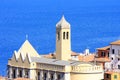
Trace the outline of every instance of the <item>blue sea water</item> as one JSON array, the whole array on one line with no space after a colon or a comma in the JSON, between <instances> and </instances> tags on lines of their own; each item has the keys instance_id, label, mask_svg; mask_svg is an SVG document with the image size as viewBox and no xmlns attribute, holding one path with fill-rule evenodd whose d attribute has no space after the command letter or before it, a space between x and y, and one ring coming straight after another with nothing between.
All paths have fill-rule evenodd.
<instances>
[{"instance_id":1,"label":"blue sea water","mask_svg":"<svg viewBox=\"0 0 120 80\"><path fill-rule=\"evenodd\" d=\"M59 1L55 0L52 1L48 0L1 0L0 3L0 75L6 75L6 68L8 59L12 57L14 50L18 50L22 44L26 39L26 34L28 34L28 39L34 47L38 52L40 54L45 54L56 51L55 50L55 42L56 24L60 19L63 15L64 15L66 19L71 25L71 36L72 50L79 53L84 51L84 49L89 48L91 52L95 52L96 48L109 45L110 42L120 39L120 4L119 6L120 1L116 0L98 0L97 2L94 0L77 1L67 0L66 1L62 0ZM67 5L65 4L68 3Z\"/></svg>"}]
</instances>

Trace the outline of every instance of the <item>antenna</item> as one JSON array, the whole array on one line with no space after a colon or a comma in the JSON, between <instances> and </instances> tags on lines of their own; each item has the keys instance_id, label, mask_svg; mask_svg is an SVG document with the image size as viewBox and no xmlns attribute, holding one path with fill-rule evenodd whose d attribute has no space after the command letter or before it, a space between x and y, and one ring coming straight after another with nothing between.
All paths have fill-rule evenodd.
<instances>
[{"instance_id":1,"label":"antenna","mask_svg":"<svg viewBox=\"0 0 120 80\"><path fill-rule=\"evenodd\" d=\"M28 35L26 33L26 40L28 40Z\"/></svg>"}]
</instances>

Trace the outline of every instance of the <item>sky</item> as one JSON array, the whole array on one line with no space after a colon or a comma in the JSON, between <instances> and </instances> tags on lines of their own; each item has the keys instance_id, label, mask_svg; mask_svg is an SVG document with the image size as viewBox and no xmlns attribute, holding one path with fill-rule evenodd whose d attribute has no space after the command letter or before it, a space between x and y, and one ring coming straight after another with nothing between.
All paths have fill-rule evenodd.
<instances>
[{"instance_id":1,"label":"sky","mask_svg":"<svg viewBox=\"0 0 120 80\"><path fill-rule=\"evenodd\" d=\"M7 61L12 55L14 50L18 50L23 42L25 41L25 35L27 34L29 35L29 39L32 44L39 53L47 53L55 51L55 25L60 19L63 14L64 14L66 19L71 23L72 27L72 39L73 45L72 43L73 50L75 50L78 52L84 50L80 47L84 47L84 49L88 46L91 46L92 49L98 47L103 46L102 44L103 42L107 44L112 40L115 40L117 36L118 37L119 37L120 15L120 0L0 0L0 63L4 63L4 66L0 66L0 71L3 67L5 68ZM102 31L103 28L107 30ZM88 41L86 37L90 39ZM91 34L93 36L88 36ZM3 73L1 72L0 72L1 75ZM5 74L5 70L4 68L4 72ZM94 18L91 17L95 16L94 17ZM81 33L84 32L84 34ZM97 13L99 14L94 14ZM97 25L97 30L96 28ZM92 31L95 30L94 32Z\"/></svg>"},{"instance_id":2,"label":"sky","mask_svg":"<svg viewBox=\"0 0 120 80\"><path fill-rule=\"evenodd\" d=\"M80 7L95 7L93 8L98 7L105 7L103 8L111 6L112 7L116 6L120 6L120 1L118 0L1 0L0 3L0 8L3 9L1 8L5 9L9 8L10 9L17 9L15 8L20 9L25 9L32 8L29 6L33 6L33 8L38 8L45 11L50 11L54 10L52 11L61 10L74 10L72 11L77 10L79 10Z\"/></svg>"},{"instance_id":3,"label":"sky","mask_svg":"<svg viewBox=\"0 0 120 80\"><path fill-rule=\"evenodd\" d=\"M80 24L78 22L84 15L82 14L87 14L87 16L93 15L97 15L98 16L103 13L107 13L108 16L110 12L111 13L118 13L120 12L120 0L0 0L0 27L1 35L5 33L1 33L3 32L7 32L7 34L10 34L16 36L14 37L18 36L19 33L24 33L24 34L20 36L22 36L30 32L34 34L35 34L35 30L38 30L41 26L41 30L38 31L41 31L46 25L47 27L50 23L52 25L50 26L55 26L55 24L59 21L61 16L64 15L71 24L73 24L73 26L80 26L76 24ZM6 40L8 36L3 36L0 38L4 40L4 37ZM98 14L91 14L93 13L100 13ZM15 35L13 32L13 31L17 33ZM35 26L34 29L33 28L32 30L33 26ZM11 38L9 35L10 39L12 39L14 38ZM70 17L67 16L70 15ZM76 22L76 23L74 22L75 20ZM100 31L102 29L101 27ZM48 31L47 29L46 33ZM115 15L117 14L113 14ZM99 22L98 24L100 24ZM108 28L107 26L106 28ZM46 15L47 14L49 15ZM87 22L87 19L86 20ZM30 24L31 23L33 24ZM75 24L77 25L74 25ZM55 30L54 31L55 33Z\"/></svg>"}]
</instances>

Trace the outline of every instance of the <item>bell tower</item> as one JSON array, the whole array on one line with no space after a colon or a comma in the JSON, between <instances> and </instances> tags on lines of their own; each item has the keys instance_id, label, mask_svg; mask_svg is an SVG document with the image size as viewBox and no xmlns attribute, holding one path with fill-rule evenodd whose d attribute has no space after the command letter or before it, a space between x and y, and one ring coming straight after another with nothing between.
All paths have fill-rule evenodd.
<instances>
[{"instance_id":1,"label":"bell tower","mask_svg":"<svg viewBox=\"0 0 120 80\"><path fill-rule=\"evenodd\" d=\"M62 60L66 60L66 61L70 59L71 59L71 42L70 29L70 25L65 19L63 15L61 19L56 25L56 59Z\"/></svg>"}]
</instances>

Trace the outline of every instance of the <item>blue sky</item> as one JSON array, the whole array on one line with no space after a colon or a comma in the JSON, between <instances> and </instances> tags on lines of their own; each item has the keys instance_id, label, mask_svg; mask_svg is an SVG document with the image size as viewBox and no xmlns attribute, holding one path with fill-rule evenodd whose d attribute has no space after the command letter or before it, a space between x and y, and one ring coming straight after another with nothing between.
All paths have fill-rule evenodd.
<instances>
[{"instance_id":1,"label":"blue sky","mask_svg":"<svg viewBox=\"0 0 120 80\"><path fill-rule=\"evenodd\" d=\"M59 10L71 10L71 8L74 12L75 9L80 9L82 7L95 7L93 8L98 7L104 7L102 8L109 7L120 6L120 0L1 0L0 2L0 6L1 10L3 8L8 8L13 9L18 8L18 10L20 6L20 8L23 7L23 9L33 6L33 8L38 8L43 10L44 8L46 11Z\"/></svg>"},{"instance_id":2,"label":"blue sky","mask_svg":"<svg viewBox=\"0 0 120 80\"><path fill-rule=\"evenodd\" d=\"M0 0L0 56L0 66L0 74L5 74L6 70L7 61L12 55L14 50L18 50L19 49L21 44L25 41L25 35L28 34L29 36L29 40L35 48L39 53L47 53L55 51L55 26L56 24L64 13L65 17L71 25L72 41L72 50L78 52L82 52L86 47L90 47L90 51L94 51L95 49L99 47L108 45L111 41L116 40L120 33L119 27L120 29L120 0ZM1 71L3 68L3 72ZM104 28L105 30L102 29Z\"/></svg>"}]
</instances>

